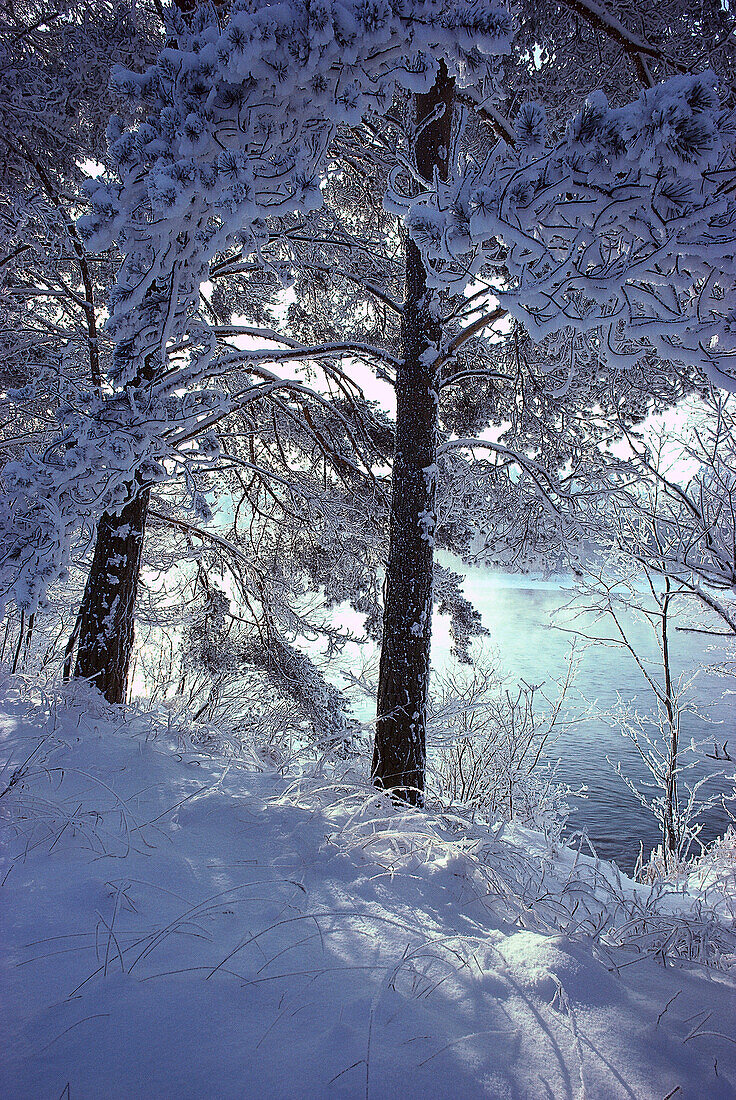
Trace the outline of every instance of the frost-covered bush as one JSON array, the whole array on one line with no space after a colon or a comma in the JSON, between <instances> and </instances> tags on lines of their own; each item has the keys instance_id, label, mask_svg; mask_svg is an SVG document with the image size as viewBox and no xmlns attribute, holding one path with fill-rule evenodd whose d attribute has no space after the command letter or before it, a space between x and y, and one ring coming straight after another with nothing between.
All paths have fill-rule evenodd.
<instances>
[{"instance_id":1,"label":"frost-covered bush","mask_svg":"<svg viewBox=\"0 0 736 1100\"><path fill-rule=\"evenodd\" d=\"M572 674L560 685L558 699L550 700L542 691L542 686L520 682L513 688L494 669L486 656L469 669L450 669L436 679L429 723L429 760L430 790L446 803L462 805L489 818L528 825L558 837L567 817L567 787L555 782L554 771L542 756L551 735L559 733L564 723L562 708Z\"/></svg>"},{"instance_id":2,"label":"frost-covered bush","mask_svg":"<svg viewBox=\"0 0 736 1100\"><path fill-rule=\"evenodd\" d=\"M658 707L654 716L639 711L635 705L620 699L609 717L633 746L648 774L646 778L636 781L625 773L620 762L609 761L638 802L655 818L662 832L663 842L651 855L646 865L640 857L643 881L653 881L658 874L677 874L703 846L698 837L704 826L703 816L720 802L720 796L712 783L722 772L703 772L705 742L692 740L681 746L679 742L680 725L683 715L695 709L686 697L688 683L684 682L672 691L670 717L666 715L664 706Z\"/></svg>"},{"instance_id":3,"label":"frost-covered bush","mask_svg":"<svg viewBox=\"0 0 736 1100\"><path fill-rule=\"evenodd\" d=\"M226 612L226 600L220 592L208 608L212 611L187 629L183 643L180 701L198 724L199 743L216 744L236 755L254 755L284 770L298 758L304 763L309 759L349 754L357 725L350 717L347 700L327 679L311 659L277 633L272 626L261 635L251 630L233 629L234 618Z\"/></svg>"},{"instance_id":4,"label":"frost-covered bush","mask_svg":"<svg viewBox=\"0 0 736 1100\"><path fill-rule=\"evenodd\" d=\"M407 811L373 788L333 777L326 784L306 775L292 784L284 797L288 801L320 809L335 820L335 830L327 836L328 843L346 854L359 852L362 860L377 863L395 884L404 876L414 878L430 865L451 869L453 883L461 883L476 902L522 927L597 944L611 963L609 951L623 948L627 953L627 967L637 959L654 958L666 966L670 960L691 960L723 970L732 970L736 961L736 936L733 923L733 894L713 896L660 882L648 885L634 884L616 866L578 848L560 845L555 838L522 825L472 820L474 815L461 806L423 812Z\"/></svg>"},{"instance_id":5,"label":"frost-covered bush","mask_svg":"<svg viewBox=\"0 0 736 1100\"><path fill-rule=\"evenodd\" d=\"M720 803L732 821L724 833L705 845L699 838L702 824L690 823L687 846L683 845L683 851L674 854L666 851L661 844L645 859L642 845L634 874L637 881L652 884L663 883L684 890L710 904L722 903L732 918L736 917L736 799L736 783L730 794L713 795L706 803L696 803L695 809L699 812ZM716 744L716 753L710 758L733 765L732 759L728 753L722 756ZM692 811L692 795L685 806Z\"/></svg>"},{"instance_id":6,"label":"frost-covered bush","mask_svg":"<svg viewBox=\"0 0 736 1100\"><path fill-rule=\"evenodd\" d=\"M347 700L325 677L312 660L295 646L280 638L273 636L265 643L252 643L245 651L245 659L264 676L274 696L289 702L294 718L312 732L311 740L327 751L343 754L349 747L356 725L349 717Z\"/></svg>"},{"instance_id":7,"label":"frost-covered bush","mask_svg":"<svg viewBox=\"0 0 736 1100\"><path fill-rule=\"evenodd\" d=\"M619 691L615 705L597 712L597 717L622 733L643 766L643 777L634 779L619 760L608 758L609 763L642 807L657 820L662 836L661 857L654 853L646 875L655 875L659 860L666 871L674 873L702 848L699 838L707 811L720 802L720 795L712 781L724 772L707 766L704 738L685 740L686 719L704 724L708 718L696 705L692 688L697 675L678 672L675 645L676 616L693 598L689 588L670 574L662 539L651 519L640 515L638 537L632 533L620 549L614 541L606 546L607 530L601 526L599 538L606 553L577 563L578 582L575 595L564 610L572 622L580 613L582 596L591 625L583 636L593 644L617 647L631 662L629 666L644 693L642 700L635 694L624 697ZM638 549L650 542L651 556ZM608 529L621 520L618 514L608 525Z\"/></svg>"},{"instance_id":8,"label":"frost-covered bush","mask_svg":"<svg viewBox=\"0 0 736 1100\"><path fill-rule=\"evenodd\" d=\"M691 875L705 878L729 879L730 891L736 905L736 827L730 824L725 833L712 842L699 857L691 863Z\"/></svg>"}]
</instances>

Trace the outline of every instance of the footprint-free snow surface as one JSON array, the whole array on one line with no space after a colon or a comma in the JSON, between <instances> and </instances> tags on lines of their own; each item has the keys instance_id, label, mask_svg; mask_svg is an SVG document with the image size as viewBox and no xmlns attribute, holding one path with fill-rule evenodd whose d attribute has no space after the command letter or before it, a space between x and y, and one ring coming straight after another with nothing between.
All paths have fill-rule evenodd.
<instances>
[{"instance_id":1,"label":"footprint-free snow surface","mask_svg":"<svg viewBox=\"0 0 736 1100\"><path fill-rule=\"evenodd\" d=\"M736 995L728 954L733 951L733 924L725 897L719 915L704 916L689 897L657 897L619 877L611 866L562 848L552 851L537 834L466 826L449 816L399 813L367 788L332 785L327 778L290 781L280 775L199 752L146 716L118 720L92 703L50 703L34 708L7 692L0 717L1 912L0 1095L13 1100L171 1097L568 1098L722 1098L736 1096Z\"/></svg>"}]
</instances>

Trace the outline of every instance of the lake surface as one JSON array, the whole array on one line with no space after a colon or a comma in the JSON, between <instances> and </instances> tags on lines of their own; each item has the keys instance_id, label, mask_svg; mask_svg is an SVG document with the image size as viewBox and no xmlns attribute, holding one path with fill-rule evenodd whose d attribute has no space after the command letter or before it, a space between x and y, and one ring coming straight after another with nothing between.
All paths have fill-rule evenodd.
<instances>
[{"instance_id":1,"label":"lake surface","mask_svg":"<svg viewBox=\"0 0 736 1100\"><path fill-rule=\"evenodd\" d=\"M591 718L562 733L547 752L547 758L558 762L556 778L574 789L583 784L588 788L586 799L572 798L568 832L585 829L599 855L616 861L623 870L632 871L642 840L646 854L661 841L658 822L634 797L606 759L621 760L623 771L638 783L649 777L633 743L601 718ZM571 636L556 627L573 627L598 636L612 633L604 620L597 623L582 605L572 616L559 610L574 594L562 582L532 581L528 578L469 570L464 590L480 612L490 635L486 644L498 656L497 668L513 678L539 683L564 676ZM676 675L688 675L708 665L695 679L690 690L692 700L708 719L689 712L682 717L680 746L708 738L722 743L728 739L731 756L736 745L734 695L736 680L712 672L713 667L726 662L733 644L708 635L672 630L671 637L672 664ZM618 646L592 645L583 651L574 685L567 698L574 709L585 701L604 712L615 708L618 693L643 713L655 713L650 690L632 657ZM649 626L629 620L638 651L654 660L658 649ZM436 620L433 660L440 668L449 658L448 624ZM701 837L706 841L723 832L730 820L721 808L710 810ZM733 781L718 781L718 788L731 793ZM704 769L717 769L721 766L704 759ZM704 774L701 767L687 777Z\"/></svg>"},{"instance_id":2,"label":"lake surface","mask_svg":"<svg viewBox=\"0 0 736 1100\"><path fill-rule=\"evenodd\" d=\"M553 680L565 676L571 636L559 627L575 628L598 636L612 633L605 622L597 623L581 604L573 616L559 610L573 598L572 579L544 580L462 567L455 561L445 562L451 568L466 575L464 590L480 613L490 636L481 644L493 657L492 666L497 673L508 675L511 686L520 679L536 684L545 683L548 694L557 695ZM646 855L662 841L658 823L618 776L608 759L621 762L623 771L638 785L651 779L630 739L623 738L620 730L599 717L591 717L563 732L546 746L546 761L556 766L556 780L574 789L586 786L586 797L569 799L571 812L565 835L584 830L600 856L616 861L623 871L632 872L642 841ZM691 700L707 719L693 712L682 716L680 747L707 739L728 743L731 756L736 745L735 719L736 680L707 670L727 663L734 643L708 635L671 630L671 651L674 674L688 676L701 669L690 690ZM615 709L618 694L641 713L656 714L653 697L632 657L619 647L592 644L581 653L578 672L565 704L575 716L588 707L603 712ZM432 666L440 671L450 663L449 623L443 616L434 616ZM656 662L657 648L651 628L630 618L627 625L638 652ZM720 808L712 808L706 816L701 837L705 842L724 832L731 818ZM364 722L375 719L375 705L367 699L356 702L355 715ZM702 757L702 765L686 775L687 780L724 767ZM714 780L713 789L733 793L733 764L728 779ZM358 617L347 613L340 620L360 632ZM346 662L361 665L355 647L347 646Z\"/></svg>"}]
</instances>

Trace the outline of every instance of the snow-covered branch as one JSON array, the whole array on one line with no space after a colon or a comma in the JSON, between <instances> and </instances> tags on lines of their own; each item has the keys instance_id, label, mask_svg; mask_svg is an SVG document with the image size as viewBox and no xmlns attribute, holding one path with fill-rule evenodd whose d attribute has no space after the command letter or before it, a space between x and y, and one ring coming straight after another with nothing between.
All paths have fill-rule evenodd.
<instances>
[{"instance_id":1,"label":"snow-covered branch","mask_svg":"<svg viewBox=\"0 0 736 1100\"><path fill-rule=\"evenodd\" d=\"M591 336L600 355L617 367L629 367L653 351L662 360L702 370L717 386L736 388L733 303L736 299L734 240L736 217L733 188L736 178L729 112L721 107L714 74L676 77L647 91L627 107L612 109L601 92L592 95L558 144L547 146L544 109L532 104L522 108L516 120L516 148L496 148L482 164L464 164L449 183L408 203L395 194L391 201L404 206L407 226L431 267L434 284L460 289L481 270L496 271L496 296L537 342L564 328Z\"/></svg>"},{"instance_id":2,"label":"snow-covered branch","mask_svg":"<svg viewBox=\"0 0 736 1100\"><path fill-rule=\"evenodd\" d=\"M143 74L118 71L118 90L148 106L145 124L127 132L113 120L109 136L118 178L91 183L88 196L94 212L82 221L81 230L97 246L117 240L125 255L114 296L109 329L116 339L119 377L133 378L141 356L164 356L167 340L180 336L197 299L210 260L237 236L246 250L258 252L266 217L311 211L321 205L320 177L328 149L340 123L354 124L371 109L387 107L394 90L428 91L442 56L460 85L475 79L467 62L470 50L476 60L509 50L512 19L502 7L469 8L464 3L434 0L377 7L360 3L252 7L246 0L235 0L223 30L209 9L199 8L190 26L174 18L178 47L167 46L156 65ZM145 301L156 335L141 338L139 319Z\"/></svg>"}]
</instances>

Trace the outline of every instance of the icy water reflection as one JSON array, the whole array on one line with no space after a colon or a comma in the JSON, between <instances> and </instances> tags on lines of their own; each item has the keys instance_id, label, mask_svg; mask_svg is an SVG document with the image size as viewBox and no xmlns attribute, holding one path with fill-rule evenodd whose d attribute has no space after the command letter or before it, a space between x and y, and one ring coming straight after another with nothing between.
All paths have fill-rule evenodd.
<instances>
[{"instance_id":1,"label":"icy water reflection","mask_svg":"<svg viewBox=\"0 0 736 1100\"><path fill-rule=\"evenodd\" d=\"M557 778L573 787L587 785L587 799L572 799L569 830L585 829L600 856L614 860L625 870L632 870L641 839L647 851L659 842L658 826L616 774L605 757L621 760L624 771L637 781L647 776L632 742L601 720L587 720L561 735L547 755L558 763ZM577 626L587 633L607 634L605 625L592 629L592 618L581 609L572 621L557 610L572 594L552 582L536 582L520 577L497 576L479 570L470 572L464 589L481 613L490 634L489 643L498 654L500 667L512 677L538 683L563 675L571 637L554 626ZM614 707L618 693L641 711L653 712L650 693L632 658L620 648L596 645L583 652L571 700L594 702L604 711ZM714 736L721 744L728 739L730 751L735 747L733 698L723 693L736 686L734 681L704 670L691 688L694 701L708 715L709 723L690 713L683 716L681 744ZM701 666L716 666L729 654L725 640L673 630L672 650L675 674L693 672ZM448 643L445 625L438 621L435 632L434 663L440 667L447 659ZM708 840L724 830L728 820L722 811L711 810L701 836ZM657 657L652 635L645 625L635 625L634 634L644 653Z\"/></svg>"}]
</instances>

